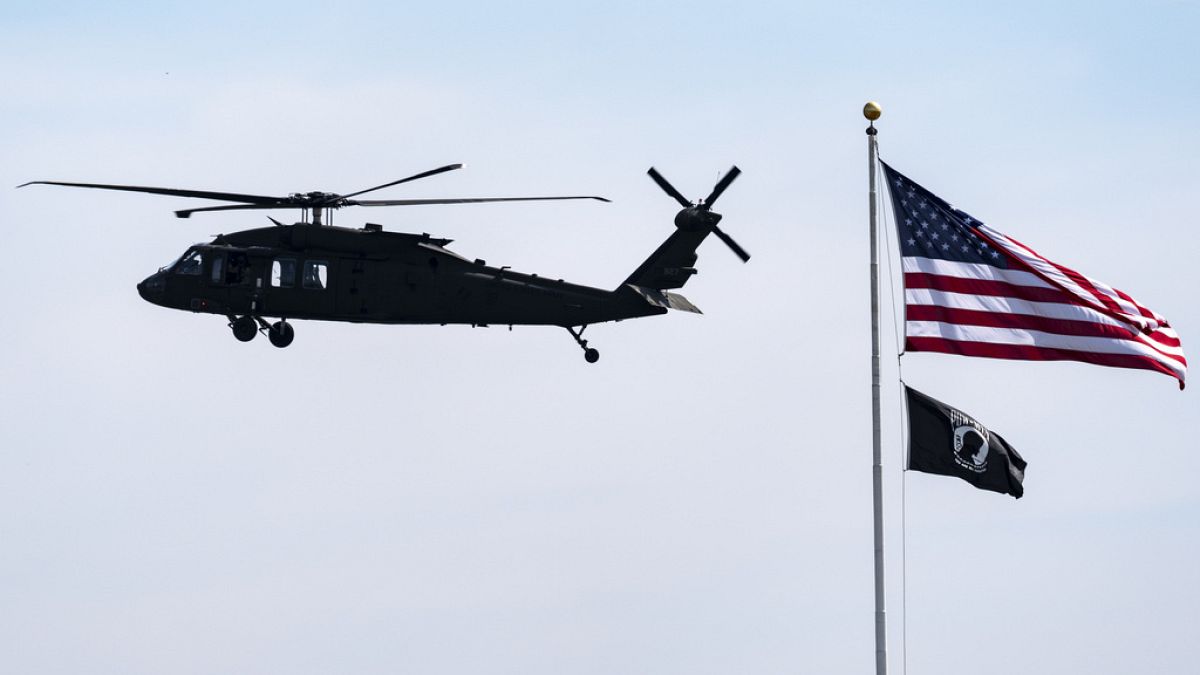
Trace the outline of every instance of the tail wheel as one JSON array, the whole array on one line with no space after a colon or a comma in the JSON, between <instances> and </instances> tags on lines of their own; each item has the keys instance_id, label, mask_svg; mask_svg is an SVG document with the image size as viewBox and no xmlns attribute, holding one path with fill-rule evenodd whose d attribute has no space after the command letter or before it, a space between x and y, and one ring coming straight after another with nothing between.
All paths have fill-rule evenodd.
<instances>
[{"instance_id":1,"label":"tail wheel","mask_svg":"<svg viewBox=\"0 0 1200 675\"><path fill-rule=\"evenodd\" d=\"M596 363L599 359L599 351L588 346L588 341L582 338L582 334L587 326L583 324L577 332L571 325L565 327L579 345L584 351L585 360L589 363Z\"/></svg>"},{"instance_id":2,"label":"tail wheel","mask_svg":"<svg viewBox=\"0 0 1200 675\"><path fill-rule=\"evenodd\" d=\"M284 348L290 345L294 338L294 328L288 323L282 320L271 325L267 333L271 344L278 348Z\"/></svg>"}]
</instances>

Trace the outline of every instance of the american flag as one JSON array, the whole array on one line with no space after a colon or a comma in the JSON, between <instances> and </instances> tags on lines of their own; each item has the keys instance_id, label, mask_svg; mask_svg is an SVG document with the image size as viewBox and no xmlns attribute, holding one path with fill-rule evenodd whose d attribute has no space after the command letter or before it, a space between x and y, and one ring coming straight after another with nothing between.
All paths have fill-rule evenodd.
<instances>
[{"instance_id":1,"label":"american flag","mask_svg":"<svg viewBox=\"0 0 1200 675\"><path fill-rule=\"evenodd\" d=\"M1154 370L1177 378L1182 389L1187 365L1179 338L1165 318L1142 305L1127 294L1045 258L1023 244L983 224L883 163L896 221L904 275L906 351L924 351L1021 360L1074 360L1106 366Z\"/></svg>"}]
</instances>

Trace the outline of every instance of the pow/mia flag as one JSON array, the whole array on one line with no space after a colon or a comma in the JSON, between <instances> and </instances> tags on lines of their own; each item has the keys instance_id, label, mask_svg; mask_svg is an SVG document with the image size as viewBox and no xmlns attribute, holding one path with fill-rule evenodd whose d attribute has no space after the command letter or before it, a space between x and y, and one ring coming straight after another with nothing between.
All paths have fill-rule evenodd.
<instances>
[{"instance_id":1,"label":"pow/mia flag","mask_svg":"<svg viewBox=\"0 0 1200 675\"><path fill-rule=\"evenodd\" d=\"M917 471L958 477L981 489L1010 494L1019 499L1023 494L1022 484L1026 462L1004 439L964 413L905 385L908 410L909 432L909 451L908 468Z\"/></svg>"}]
</instances>

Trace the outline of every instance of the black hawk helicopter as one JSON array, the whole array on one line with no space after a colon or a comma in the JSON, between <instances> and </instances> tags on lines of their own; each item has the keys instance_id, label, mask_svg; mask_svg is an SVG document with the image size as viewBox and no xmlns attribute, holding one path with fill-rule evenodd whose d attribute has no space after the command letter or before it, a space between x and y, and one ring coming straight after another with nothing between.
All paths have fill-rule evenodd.
<instances>
[{"instance_id":1,"label":"black hawk helicopter","mask_svg":"<svg viewBox=\"0 0 1200 675\"><path fill-rule=\"evenodd\" d=\"M136 285L143 300L165 307L226 316L235 338L247 343L262 331L276 347L287 347L295 336L290 320L303 319L393 324L543 325L565 327L584 351L586 362L595 363L600 355L581 335L589 324L662 314L671 309L700 313L686 298L669 290L682 287L696 271L696 248L713 232L745 262L751 256L718 226L721 216L710 208L741 172L736 166L721 178L706 199L692 204L652 167L647 174L683 207L673 220L677 229L615 290L605 290L487 266L483 260L469 260L445 248L452 240L414 234L384 231L381 225L369 223L359 230L323 224L323 215L339 208L581 199L610 200L593 196L370 200L354 199L363 194L461 168L462 164L452 164L350 194L319 192L295 193L282 197L127 185L34 181L17 187L38 184L115 190L226 201L235 204L178 210L176 216L185 219L198 212L300 208L301 220L288 226L270 217L274 225L216 236L210 243L191 246L178 259Z\"/></svg>"}]
</instances>

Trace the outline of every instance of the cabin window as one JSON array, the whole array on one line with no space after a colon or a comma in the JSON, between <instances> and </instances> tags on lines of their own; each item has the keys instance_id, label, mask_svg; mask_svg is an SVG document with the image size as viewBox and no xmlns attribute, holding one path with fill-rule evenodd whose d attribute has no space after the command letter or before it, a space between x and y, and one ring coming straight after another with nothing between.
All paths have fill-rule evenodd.
<instances>
[{"instance_id":1,"label":"cabin window","mask_svg":"<svg viewBox=\"0 0 1200 675\"><path fill-rule=\"evenodd\" d=\"M212 262L212 271L211 278L213 283L223 283L224 255L216 255Z\"/></svg>"},{"instance_id":2,"label":"cabin window","mask_svg":"<svg viewBox=\"0 0 1200 675\"><path fill-rule=\"evenodd\" d=\"M190 250L173 265L173 272L177 274L186 275L200 275L202 271L203 256L199 250Z\"/></svg>"},{"instance_id":3,"label":"cabin window","mask_svg":"<svg viewBox=\"0 0 1200 675\"><path fill-rule=\"evenodd\" d=\"M327 263L323 261L305 261L304 266L303 287L311 289L323 289L327 287Z\"/></svg>"},{"instance_id":4,"label":"cabin window","mask_svg":"<svg viewBox=\"0 0 1200 675\"><path fill-rule=\"evenodd\" d=\"M280 258L273 261L271 277L271 286L279 288L290 288L295 286L296 261L294 259Z\"/></svg>"},{"instance_id":5,"label":"cabin window","mask_svg":"<svg viewBox=\"0 0 1200 675\"><path fill-rule=\"evenodd\" d=\"M250 262L248 257L244 252L238 251L229 252L228 261L225 277L225 283L233 285L239 285L245 282L247 278L247 273L250 267Z\"/></svg>"}]
</instances>

